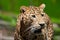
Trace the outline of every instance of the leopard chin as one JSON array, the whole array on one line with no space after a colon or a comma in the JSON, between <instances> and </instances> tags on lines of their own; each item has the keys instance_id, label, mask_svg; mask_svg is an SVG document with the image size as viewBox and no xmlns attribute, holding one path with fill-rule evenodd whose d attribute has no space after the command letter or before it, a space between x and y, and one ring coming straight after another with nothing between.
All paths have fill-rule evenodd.
<instances>
[{"instance_id":1,"label":"leopard chin","mask_svg":"<svg viewBox=\"0 0 60 40\"><path fill-rule=\"evenodd\" d=\"M31 33L23 37L24 40L36 40L36 39L40 39L41 38L40 36L44 36L41 34L38 33L38 34L33 34ZM39 37L40 37L40 38ZM43 39L42 39L43 40Z\"/></svg>"}]
</instances>

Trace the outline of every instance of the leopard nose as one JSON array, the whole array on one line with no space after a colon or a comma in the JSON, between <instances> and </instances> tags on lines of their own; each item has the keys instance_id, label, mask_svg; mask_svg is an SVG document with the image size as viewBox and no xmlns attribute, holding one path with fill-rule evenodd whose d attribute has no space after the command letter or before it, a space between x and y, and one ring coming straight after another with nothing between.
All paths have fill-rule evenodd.
<instances>
[{"instance_id":1,"label":"leopard nose","mask_svg":"<svg viewBox=\"0 0 60 40\"><path fill-rule=\"evenodd\" d=\"M42 27L46 24L42 23L44 24L38 24Z\"/></svg>"}]
</instances>

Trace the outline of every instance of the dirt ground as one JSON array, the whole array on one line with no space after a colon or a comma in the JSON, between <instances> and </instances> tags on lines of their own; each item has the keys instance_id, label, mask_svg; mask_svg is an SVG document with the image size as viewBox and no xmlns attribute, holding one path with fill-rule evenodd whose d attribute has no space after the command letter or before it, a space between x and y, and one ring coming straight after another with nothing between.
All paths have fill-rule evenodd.
<instances>
[{"instance_id":1,"label":"dirt ground","mask_svg":"<svg viewBox=\"0 0 60 40\"><path fill-rule=\"evenodd\" d=\"M5 30L0 30L0 40L14 40L14 39L13 35L10 34L9 36L9 33Z\"/></svg>"},{"instance_id":2,"label":"dirt ground","mask_svg":"<svg viewBox=\"0 0 60 40\"><path fill-rule=\"evenodd\" d=\"M9 23L6 22L2 20L0 20L0 40L14 40L14 36L13 38L14 34L14 30L11 28L10 27Z\"/></svg>"}]
</instances>

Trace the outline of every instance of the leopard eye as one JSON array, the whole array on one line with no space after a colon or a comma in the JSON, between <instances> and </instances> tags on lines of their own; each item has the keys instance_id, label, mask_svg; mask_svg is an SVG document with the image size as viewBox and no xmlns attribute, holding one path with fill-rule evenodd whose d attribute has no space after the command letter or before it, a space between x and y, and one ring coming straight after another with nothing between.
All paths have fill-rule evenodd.
<instances>
[{"instance_id":1,"label":"leopard eye","mask_svg":"<svg viewBox=\"0 0 60 40\"><path fill-rule=\"evenodd\" d=\"M37 16L33 15L31 16L34 18Z\"/></svg>"},{"instance_id":2,"label":"leopard eye","mask_svg":"<svg viewBox=\"0 0 60 40\"><path fill-rule=\"evenodd\" d=\"M44 16L44 14L41 14L41 16Z\"/></svg>"}]
</instances>

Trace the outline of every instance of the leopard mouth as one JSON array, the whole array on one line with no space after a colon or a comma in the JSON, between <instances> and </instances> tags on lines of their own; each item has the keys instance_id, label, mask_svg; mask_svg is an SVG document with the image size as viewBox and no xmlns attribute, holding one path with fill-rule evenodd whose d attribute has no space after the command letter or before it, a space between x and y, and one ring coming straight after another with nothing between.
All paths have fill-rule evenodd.
<instances>
[{"instance_id":1,"label":"leopard mouth","mask_svg":"<svg viewBox=\"0 0 60 40\"><path fill-rule=\"evenodd\" d=\"M35 36L42 35L42 33L41 29L37 29L33 28L32 30L32 27L30 27L26 29L24 35L23 36L25 37L22 37L26 40L33 40L37 37ZM25 35L27 36L24 36Z\"/></svg>"},{"instance_id":2,"label":"leopard mouth","mask_svg":"<svg viewBox=\"0 0 60 40\"><path fill-rule=\"evenodd\" d=\"M37 29L33 32L36 34L38 34L42 32L41 29Z\"/></svg>"},{"instance_id":3,"label":"leopard mouth","mask_svg":"<svg viewBox=\"0 0 60 40\"><path fill-rule=\"evenodd\" d=\"M29 34L29 33L32 34L37 35L41 35L42 33L42 28L39 28L37 29L33 27L31 27L27 28L24 32L24 33Z\"/></svg>"}]
</instances>

